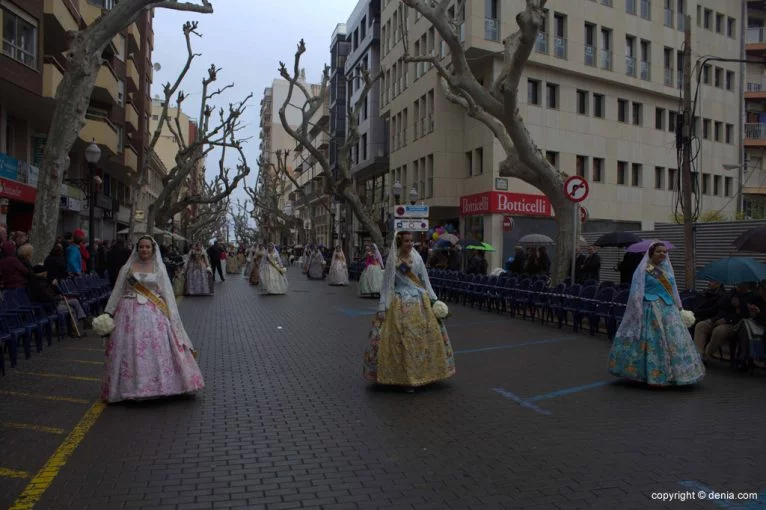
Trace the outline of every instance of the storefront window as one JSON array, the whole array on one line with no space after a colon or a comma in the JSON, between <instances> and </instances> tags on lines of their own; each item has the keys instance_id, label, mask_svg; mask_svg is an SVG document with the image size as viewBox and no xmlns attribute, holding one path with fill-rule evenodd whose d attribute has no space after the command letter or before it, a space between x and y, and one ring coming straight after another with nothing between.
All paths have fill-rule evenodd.
<instances>
[{"instance_id":1,"label":"storefront window","mask_svg":"<svg viewBox=\"0 0 766 510\"><path fill-rule=\"evenodd\" d=\"M483 241L484 225L484 216L465 216L465 222L464 233L463 237L469 239L474 239L479 241Z\"/></svg>"}]
</instances>

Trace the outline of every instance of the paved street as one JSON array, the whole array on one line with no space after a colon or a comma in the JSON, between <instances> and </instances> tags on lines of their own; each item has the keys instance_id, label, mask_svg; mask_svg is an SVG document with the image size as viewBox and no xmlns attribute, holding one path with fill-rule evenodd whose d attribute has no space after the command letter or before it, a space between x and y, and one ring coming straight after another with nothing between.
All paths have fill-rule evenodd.
<instances>
[{"instance_id":1,"label":"paved street","mask_svg":"<svg viewBox=\"0 0 766 510\"><path fill-rule=\"evenodd\" d=\"M408 394L400 390L375 388L362 381L361 363L375 301L355 297L356 286L337 288L307 279L292 268L289 295L264 297L237 275L217 284L215 298L186 298L179 304L184 322L198 350L207 388L197 397L107 406L35 506L42 509L365 508L766 508L766 460L763 455L766 389L765 374L735 375L722 365L711 368L702 388L654 390L618 383L606 373L607 340L453 305L448 327L456 354L457 375L448 382ZM9 507L98 396L100 365L61 360L100 361L100 339L66 340L25 361L1 380L0 432L0 468L30 477L0 476L0 507ZM650 500L650 493L688 491L764 492L759 502L695 501L666 503ZM56 433L10 427L14 421L58 429ZM67 396L71 401L27 397L23 394ZM86 378L66 379L34 374L54 373Z\"/></svg>"}]
</instances>

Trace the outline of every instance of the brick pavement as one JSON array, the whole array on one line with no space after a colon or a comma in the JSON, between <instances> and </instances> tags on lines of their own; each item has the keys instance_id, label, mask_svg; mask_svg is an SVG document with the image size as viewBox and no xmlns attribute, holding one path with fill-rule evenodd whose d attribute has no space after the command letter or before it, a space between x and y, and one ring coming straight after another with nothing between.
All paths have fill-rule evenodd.
<instances>
[{"instance_id":1,"label":"brick pavement","mask_svg":"<svg viewBox=\"0 0 766 510\"><path fill-rule=\"evenodd\" d=\"M263 297L236 276L217 284L216 297L185 299L180 306L186 326L199 351L207 388L198 397L109 406L43 497L37 508L181 508L324 508L723 508L698 502L664 504L649 500L650 492L686 490L679 482L687 480L717 490L764 492L766 484L762 436L766 390L763 376L736 376L721 368L712 369L701 389L656 391L617 383L606 373L607 340L455 306L448 327L457 355L457 375L447 382L412 393L372 387L362 381L361 363L374 301L356 298L354 285L344 290L306 279L292 269L289 295ZM534 402L545 415L504 396L493 387L522 398L604 381L609 384Z\"/></svg>"}]
</instances>

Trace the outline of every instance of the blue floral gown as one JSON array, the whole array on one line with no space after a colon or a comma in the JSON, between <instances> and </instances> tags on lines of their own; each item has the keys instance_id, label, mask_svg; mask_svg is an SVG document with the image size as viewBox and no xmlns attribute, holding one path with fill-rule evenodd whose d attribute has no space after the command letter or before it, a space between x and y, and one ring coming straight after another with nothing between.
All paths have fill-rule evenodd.
<instances>
[{"instance_id":1,"label":"blue floral gown","mask_svg":"<svg viewBox=\"0 0 766 510\"><path fill-rule=\"evenodd\" d=\"M689 385L699 382L704 376L705 370L692 338L681 318L679 310L673 297L657 277L648 270L644 275L645 285L642 307L643 311L639 339L624 333L622 325L618 331L609 354L609 372L616 376L659 386L676 385ZM674 289L676 285L674 277L666 273L669 282Z\"/></svg>"}]
</instances>

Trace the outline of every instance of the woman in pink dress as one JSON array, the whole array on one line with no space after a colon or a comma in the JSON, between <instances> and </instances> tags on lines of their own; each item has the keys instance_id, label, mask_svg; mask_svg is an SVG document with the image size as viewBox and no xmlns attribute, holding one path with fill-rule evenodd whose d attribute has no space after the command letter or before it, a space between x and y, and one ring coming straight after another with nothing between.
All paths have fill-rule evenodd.
<instances>
[{"instance_id":1,"label":"woman in pink dress","mask_svg":"<svg viewBox=\"0 0 766 510\"><path fill-rule=\"evenodd\" d=\"M141 236L128 261L121 270L105 311L114 317L114 329L107 341L105 371L102 389L102 400L111 403L127 400L141 400L194 392L204 388L204 382L195 358L193 346L184 328L179 315L172 286L155 241L149 236Z\"/></svg>"}]
</instances>

